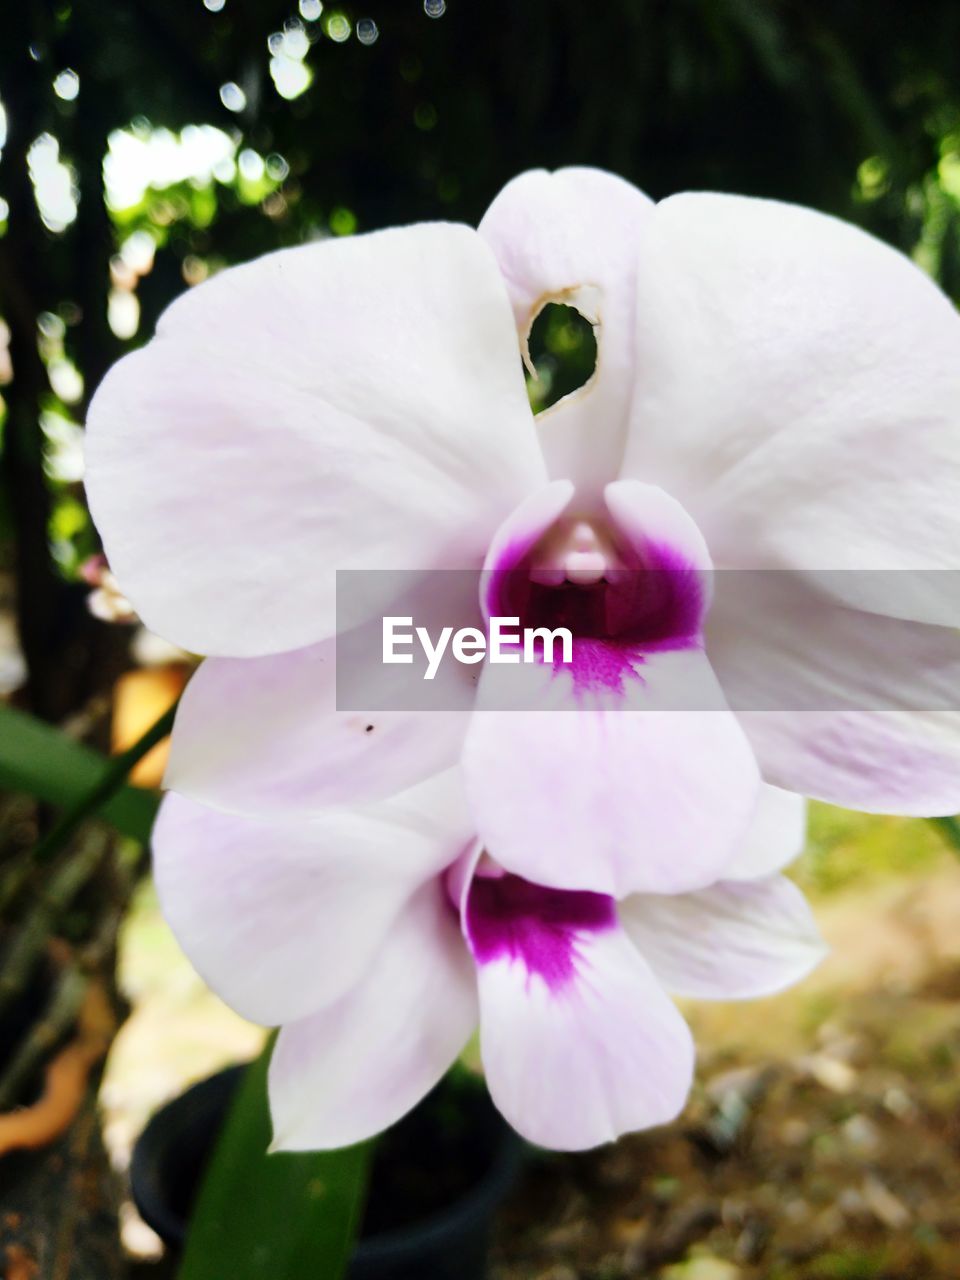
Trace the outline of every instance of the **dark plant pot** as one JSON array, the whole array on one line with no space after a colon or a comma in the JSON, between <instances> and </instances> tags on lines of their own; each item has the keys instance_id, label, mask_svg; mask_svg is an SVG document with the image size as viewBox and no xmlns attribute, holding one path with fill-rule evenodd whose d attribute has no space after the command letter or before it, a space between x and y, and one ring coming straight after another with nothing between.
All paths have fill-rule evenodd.
<instances>
[{"instance_id":1,"label":"dark plant pot","mask_svg":"<svg viewBox=\"0 0 960 1280\"><path fill-rule=\"evenodd\" d=\"M378 1141L363 1224L348 1272L349 1280L484 1280L491 1219L515 1181L522 1159L522 1143L496 1112L484 1088L444 1082ZM235 1066L195 1085L154 1114L135 1146L131 1166L132 1191L139 1212L170 1248L179 1249L184 1243L191 1208L208 1160L244 1068Z\"/></svg>"}]
</instances>

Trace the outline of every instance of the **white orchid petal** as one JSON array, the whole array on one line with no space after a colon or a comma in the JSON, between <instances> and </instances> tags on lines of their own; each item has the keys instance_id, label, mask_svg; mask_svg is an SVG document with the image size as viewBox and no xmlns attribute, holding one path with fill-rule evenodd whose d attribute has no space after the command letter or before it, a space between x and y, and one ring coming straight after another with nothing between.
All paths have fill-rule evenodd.
<instances>
[{"instance_id":1,"label":"white orchid petal","mask_svg":"<svg viewBox=\"0 0 960 1280\"><path fill-rule=\"evenodd\" d=\"M466 666L444 663L439 673L451 709L440 712L391 710L386 698L371 711L338 710L336 664L338 641L330 640L290 653L248 659L208 658L191 678L178 709L164 785L207 805L237 813L284 816L317 814L324 806L377 800L398 793L454 765L459 758L474 690Z\"/></svg>"},{"instance_id":2,"label":"white orchid petal","mask_svg":"<svg viewBox=\"0 0 960 1280\"><path fill-rule=\"evenodd\" d=\"M704 531L718 566L876 571L960 568L960 506L953 497L960 485L960 318L950 302L907 258L852 226L810 210L766 200L700 193L674 196L658 205L645 230L638 280L637 341L638 376L624 474L659 483L680 499ZM960 621L960 592L935 574L908 573L895 593L885 573L833 574L829 588L879 612L934 622Z\"/></svg>"},{"instance_id":3,"label":"white orchid petal","mask_svg":"<svg viewBox=\"0 0 960 1280\"><path fill-rule=\"evenodd\" d=\"M498 600L498 577L502 572L510 573L529 554L540 537L566 510L575 492L573 484L567 480L555 480L530 493L501 524L491 540L484 559L481 593L484 617L488 620L496 612Z\"/></svg>"},{"instance_id":4,"label":"white orchid petal","mask_svg":"<svg viewBox=\"0 0 960 1280\"><path fill-rule=\"evenodd\" d=\"M646 195L616 176L600 170L574 167L551 172L534 170L515 178L500 192L480 223L479 232L493 247L510 294L519 334L524 341L537 314L547 302L571 304L595 325L598 343L597 369L590 384L538 415L537 428L552 477L573 479L581 492L597 492L616 475L622 455L636 360L634 325L637 259L643 230L655 207Z\"/></svg>"},{"instance_id":5,"label":"white orchid petal","mask_svg":"<svg viewBox=\"0 0 960 1280\"><path fill-rule=\"evenodd\" d=\"M741 712L738 718L762 766L764 777L776 784L792 788L814 799L860 811L921 817L948 816L960 811L960 712L911 713L894 711L794 712Z\"/></svg>"},{"instance_id":6,"label":"white orchid petal","mask_svg":"<svg viewBox=\"0 0 960 1280\"><path fill-rule=\"evenodd\" d=\"M435 880L420 890L392 925L367 974L335 1004L310 1017L281 1028L269 1069L269 1092L274 1134L271 1150L296 1151L345 1147L372 1137L407 1113L441 1078L468 1040L477 1022L476 984L470 960L442 885Z\"/></svg>"},{"instance_id":7,"label":"white orchid petal","mask_svg":"<svg viewBox=\"0 0 960 1280\"><path fill-rule=\"evenodd\" d=\"M656 486L629 479L612 481L604 488L604 501L618 530L644 559L652 558L655 566L659 559L681 563L705 580L705 606L709 604L712 589L708 576L713 567L712 560L706 541L694 522L675 497Z\"/></svg>"},{"instance_id":8,"label":"white orchid petal","mask_svg":"<svg viewBox=\"0 0 960 1280\"><path fill-rule=\"evenodd\" d=\"M523 383L509 301L490 249L474 231L451 224L424 224L284 250L223 273L177 300L160 321L157 338L110 371L91 405L87 434L88 495L114 572L147 626L188 649L205 654L253 656L306 646L334 633L334 571L478 567L495 526L545 474ZM388 599L395 585L383 572L380 594ZM371 593L371 612L387 601Z\"/></svg>"},{"instance_id":9,"label":"white orchid petal","mask_svg":"<svg viewBox=\"0 0 960 1280\"><path fill-rule=\"evenodd\" d=\"M806 839L807 805L805 797L765 783L760 788L757 806L753 819L732 860L723 867L723 875L726 880L755 879L780 871L803 852Z\"/></svg>"},{"instance_id":10,"label":"white orchid petal","mask_svg":"<svg viewBox=\"0 0 960 1280\"><path fill-rule=\"evenodd\" d=\"M960 631L885 617L836 604L795 573L771 571L757 574L718 573L716 598L707 627L707 650L727 697L752 742L765 779L781 787L849 808L925 816L954 813L960 808Z\"/></svg>"},{"instance_id":11,"label":"white orchid petal","mask_svg":"<svg viewBox=\"0 0 960 1280\"><path fill-rule=\"evenodd\" d=\"M154 867L161 907L182 947L204 980L228 1003L249 1019L270 1025L302 1017L335 1000L360 978L380 947L395 917L417 888L454 861L473 835L455 771L375 806L330 809L315 820L241 817L206 808L172 792L165 798L152 836Z\"/></svg>"},{"instance_id":12,"label":"white orchid petal","mask_svg":"<svg viewBox=\"0 0 960 1280\"><path fill-rule=\"evenodd\" d=\"M576 1151L617 1139L621 1134L672 1120L684 1104L692 1078L694 1047L686 1024L618 925L613 900L603 895L546 889L511 876L487 877L475 876L464 899L463 928L476 962L480 997L481 1050L487 1082L496 1105L521 1135L544 1147Z\"/></svg>"},{"instance_id":13,"label":"white orchid petal","mask_svg":"<svg viewBox=\"0 0 960 1280\"><path fill-rule=\"evenodd\" d=\"M772 994L802 979L823 959L827 950L805 898L797 887L780 875L753 881L723 882L693 893L677 895L635 895L618 904L623 928L665 987L676 995L717 1000L747 999Z\"/></svg>"},{"instance_id":14,"label":"white orchid petal","mask_svg":"<svg viewBox=\"0 0 960 1280\"><path fill-rule=\"evenodd\" d=\"M755 759L737 718L725 710L677 710L677 700L688 695L705 707L722 697L703 654L688 651L652 655L636 673L624 673L622 687L600 700L578 698L574 677L537 664L486 667L480 682L478 704L467 733L462 760L467 789L479 833L492 855L507 868L538 882L563 888L586 888L619 896L638 891L678 892L713 882L735 855L753 817L760 780Z\"/></svg>"},{"instance_id":15,"label":"white orchid petal","mask_svg":"<svg viewBox=\"0 0 960 1280\"><path fill-rule=\"evenodd\" d=\"M610 485L608 499L618 538L643 567L627 570L627 581L604 587L604 617L638 608L638 629L615 637L573 634L572 662L486 662L464 747L463 768L479 834L494 858L510 870L543 884L623 895L635 891L682 891L716 881L746 831L756 804L760 775L743 731L729 709L699 642L708 595L709 555L695 527L677 503L654 487L627 482ZM536 540L537 517L546 525L563 509L567 494L562 482L555 482L512 515L494 538L485 568L488 612L514 616L554 598L552 587L531 586L523 557Z\"/></svg>"}]
</instances>

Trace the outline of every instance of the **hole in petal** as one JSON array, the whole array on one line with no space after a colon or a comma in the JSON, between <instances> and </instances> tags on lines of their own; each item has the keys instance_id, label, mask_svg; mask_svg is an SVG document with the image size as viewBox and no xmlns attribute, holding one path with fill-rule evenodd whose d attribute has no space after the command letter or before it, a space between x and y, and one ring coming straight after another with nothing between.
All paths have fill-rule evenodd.
<instances>
[{"instance_id":1,"label":"hole in petal","mask_svg":"<svg viewBox=\"0 0 960 1280\"><path fill-rule=\"evenodd\" d=\"M528 337L529 360L536 371L536 379L525 366L528 397L535 414L547 409L588 383L596 369L598 348L594 326L575 307L558 303L547 303L533 321Z\"/></svg>"}]
</instances>

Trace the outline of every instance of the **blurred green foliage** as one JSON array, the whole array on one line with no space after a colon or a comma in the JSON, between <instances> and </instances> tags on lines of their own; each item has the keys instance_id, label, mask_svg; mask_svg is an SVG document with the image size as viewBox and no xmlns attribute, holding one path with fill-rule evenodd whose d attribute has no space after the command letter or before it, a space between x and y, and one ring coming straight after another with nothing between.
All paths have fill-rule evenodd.
<instances>
[{"instance_id":1,"label":"blurred green foliage","mask_svg":"<svg viewBox=\"0 0 960 1280\"><path fill-rule=\"evenodd\" d=\"M320 1277L337 1280L344 1274L362 1214L370 1143L334 1151L268 1153L272 1130L266 1087L271 1043L246 1070L201 1184L177 1280L216 1280L227 1275L233 1280L258 1280L262 1277Z\"/></svg>"},{"instance_id":2,"label":"blurred green foliage","mask_svg":"<svg viewBox=\"0 0 960 1280\"><path fill-rule=\"evenodd\" d=\"M5 407L0 478L0 563L14 567L26 613L22 627L35 707L50 715L76 700L76 690L45 696L65 643L83 640L84 623L64 584L96 546L79 491L79 430L90 395L112 360L152 331L159 313L178 292L224 265L309 238L437 217L475 222L503 182L531 165L597 164L620 173L659 197L684 188L712 188L796 200L851 218L909 252L954 295L960 295L960 8L949 0L865 4L839 0L615 0L600 7L577 0L427 0L381 0L323 5L316 0L138 0L99 5L74 0L31 0L4 12L0 60L0 387ZM547 376L532 390L535 407L546 407L592 358L588 341L554 316L537 357Z\"/></svg>"},{"instance_id":3,"label":"blurred green foliage","mask_svg":"<svg viewBox=\"0 0 960 1280\"><path fill-rule=\"evenodd\" d=\"M551 302L543 308L533 322L528 338L528 363L526 371L528 397L535 413L540 412L587 383L594 371L597 359L597 341L592 325L573 307Z\"/></svg>"},{"instance_id":4,"label":"blurred green foliage","mask_svg":"<svg viewBox=\"0 0 960 1280\"><path fill-rule=\"evenodd\" d=\"M793 875L806 891L823 894L855 886L862 887L889 876L921 873L934 870L944 857L944 837L934 824L897 816L864 814L814 802L810 806L806 848L800 860L794 865Z\"/></svg>"}]
</instances>

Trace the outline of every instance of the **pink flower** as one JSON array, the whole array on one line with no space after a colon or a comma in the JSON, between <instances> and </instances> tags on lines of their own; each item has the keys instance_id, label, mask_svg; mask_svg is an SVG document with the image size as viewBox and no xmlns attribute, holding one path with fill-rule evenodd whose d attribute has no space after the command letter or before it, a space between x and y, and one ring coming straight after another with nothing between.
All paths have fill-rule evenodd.
<instances>
[{"instance_id":1,"label":"pink flower","mask_svg":"<svg viewBox=\"0 0 960 1280\"><path fill-rule=\"evenodd\" d=\"M959 608L940 570L958 567L960 323L950 304L908 260L849 226L800 208L731 196L687 194L657 204L610 174L574 169L522 175L503 190L478 229L430 223L287 250L225 272L172 305L151 344L116 365L95 397L88 427L88 493L116 578L149 628L208 658L190 684L179 712L154 856L165 909L184 946L210 983L251 1018L283 1025L271 1083L278 1143L290 1146L348 1143L398 1117L446 1068L480 1013L485 1066L496 1101L522 1132L547 1145L582 1147L676 1114L690 1085L690 1035L662 989L724 998L773 989L803 974L820 950L802 899L774 874L801 845L802 793L865 810L936 815L960 809L960 723L950 701L960 670ZM483 569L483 591L463 621L504 613L574 631L574 663L446 668L447 712L337 710L336 627L358 637L396 607L397 570L420 572L438 618L459 619L461 571ZM572 303L596 326L599 363L587 386L533 419L518 360L534 316L550 300ZM336 619L335 571L371 570L363 590ZM714 568L777 570L749 583L714 591Z\"/></svg>"}]
</instances>

